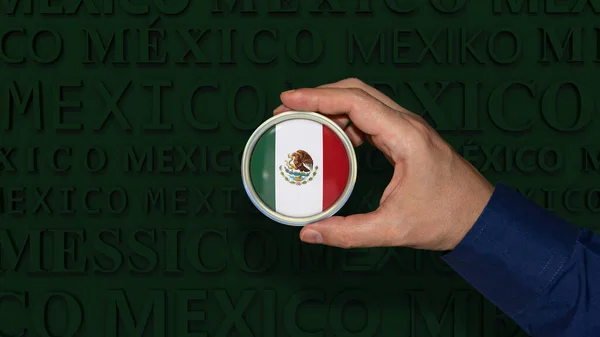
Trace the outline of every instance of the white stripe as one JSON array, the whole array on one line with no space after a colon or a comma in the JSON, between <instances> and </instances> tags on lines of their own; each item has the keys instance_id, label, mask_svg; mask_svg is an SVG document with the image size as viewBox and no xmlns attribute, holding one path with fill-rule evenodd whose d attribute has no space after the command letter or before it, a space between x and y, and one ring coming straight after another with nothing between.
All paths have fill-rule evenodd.
<instances>
[{"instance_id":1,"label":"white stripe","mask_svg":"<svg viewBox=\"0 0 600 337\"><path fill-rule=\"evenodd\" d=\"M288 216L301 217L314 215L322 211L323 171L323 148L322 125L314 121L296 119L283 122L276 126L276 143L275 148L276 170L277 168L275 186L276 195L275 199L276 205L276 211ZM317 174L312 180L303 185L297 186L286 181L279 171L279 166L284 164L288 160L288 155L298 150L304 150L312 157L314 166L318 166Z\"/></svg>"}]
</instances>

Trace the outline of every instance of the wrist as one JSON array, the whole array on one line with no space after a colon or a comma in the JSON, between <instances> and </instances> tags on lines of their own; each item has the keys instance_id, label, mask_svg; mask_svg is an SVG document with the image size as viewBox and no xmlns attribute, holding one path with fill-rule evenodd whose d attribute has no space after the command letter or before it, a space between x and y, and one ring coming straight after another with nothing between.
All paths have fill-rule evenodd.
<instances>
[{"instance_id":1,"label":"wrist","mask_svg":"<svg viewBox=\"0 0 600 337\"><path fill-rule=\"evenodd\" d=\"M465 193L467 196L466 200L461 200L457 205L460 214L457 219L454 235L447 250L455 249L463 240L467 234L473 227L482 214L489 202L494 192L494 186L482 177L481 177L476 185L477 187L473 189L468 189Z\"/></svg>"}]
</instances>

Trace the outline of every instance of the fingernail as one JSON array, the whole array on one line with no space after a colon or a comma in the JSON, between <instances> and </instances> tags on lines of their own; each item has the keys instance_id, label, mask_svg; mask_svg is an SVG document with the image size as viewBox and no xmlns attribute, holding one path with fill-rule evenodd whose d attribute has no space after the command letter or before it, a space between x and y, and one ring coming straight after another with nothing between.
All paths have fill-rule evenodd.
<instances>
[{"instance_id":1,"label":"fingernail","mask_svg":"<svg viewBox=\"0 0 600 337\"><path fill-rule=\"evenodd\" d=\"M283 95L291 93L296 91L296 89L293 89L285 91L282 93Z\"/></svg>"},{"instance_id":2,"label":"fingernail","mask_svg":"<svg viewBox=\"0 0 600 337\"><path fill-rule=\"evenodd\" d=\"M323 242L323 239L320 233L314 230L310 229L305 229L301 237L301 240L308 243L312 243L319 244Z\"/></svg>"},{"instance_id":3,"label":"fingernail","mask_svg":"<svg viewBox=\"0 0 600 337\"><path fill-rule=\"evenodd\" d=\"M274 109L273 112L275 113L280 112L284 107L282 103L281 105Z\"/></svg>"}]
</instances>

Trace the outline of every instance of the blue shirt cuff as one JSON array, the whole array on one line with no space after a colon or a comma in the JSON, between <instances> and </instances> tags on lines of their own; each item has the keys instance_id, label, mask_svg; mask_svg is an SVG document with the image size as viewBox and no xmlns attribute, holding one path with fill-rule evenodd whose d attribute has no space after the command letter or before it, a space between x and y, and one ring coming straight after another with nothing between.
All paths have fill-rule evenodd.
<instances>
[{"instance_id":1,"label":"blue shirt cuff","mask_svg":"<svg viewBox=\"0 0 600 337\"><path fill-rule=\"evenodd\" d=\"M502 184L498 184L478 220L456 248L442 256L443 260L492 303L509 316L514 317L522 312L553 282L572 253L577 240L578 228L534 203L519 193Z\"/></svg>"}]
</instances>

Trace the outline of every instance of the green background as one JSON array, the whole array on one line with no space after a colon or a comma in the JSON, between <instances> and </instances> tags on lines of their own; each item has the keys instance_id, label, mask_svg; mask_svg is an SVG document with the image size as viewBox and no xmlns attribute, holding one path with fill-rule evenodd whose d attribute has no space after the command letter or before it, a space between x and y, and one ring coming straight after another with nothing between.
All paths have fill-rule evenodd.
<instances>
[{"instance_id":1,"label":"green background","mask_svg":"<svg viewBox=\"0 0 600 337\"><path fill-rule=\"evenodd\" d=\"M241 184L239 163L245 141L279 103L279 92L295 87L315 86L354 76L378 88L403 106L423 116L491 181L507 183L543 206L581 226L594 228L600 211L597 79L600 4L592 1L394 1L205 1L195 0L35 1L1 0L0 5L0 159L0 333L5 336L522 336L526 335L439 259L439 253L406 249L336 249L300 244L297 229L268 221L250 204ZM377 150L365 145L358 148L358 179L354 193L340 214L374 210L393 170Z\"/></svg>"}]
</instances>

